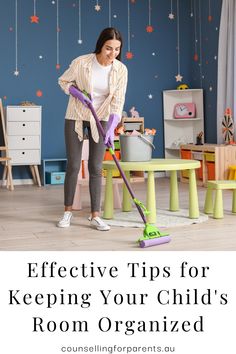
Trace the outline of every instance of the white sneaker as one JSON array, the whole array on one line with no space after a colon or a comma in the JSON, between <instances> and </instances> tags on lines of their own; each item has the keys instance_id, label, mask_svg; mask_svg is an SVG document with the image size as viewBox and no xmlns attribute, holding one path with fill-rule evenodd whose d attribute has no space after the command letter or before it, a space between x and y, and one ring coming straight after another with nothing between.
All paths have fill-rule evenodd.
<instances>
[{"instance_id":1,"label":"white sneaker","mask_svg":"<svg viewBox=\"0 0 236 354\"><path fill-rule=\"evenodd\" d=\"M69 227L70 225L70 221L72 216L72 212L68 211L65 211L62 218L61 218L57 224L57 227L64 228Z\"/></svg>"},{"instance_id":2,"label":"white sneaker","mask_svg":"<svg viewBox=\"0 0 236 354\"><path fill-rule=\"evenodd\" d=\"M98 217L91 218L91 217L89 218L91 227L96 229L100 231L106 231L110 230L110 226L105 223L101 218L97 216Z\"/></svg>"}]
</instances>

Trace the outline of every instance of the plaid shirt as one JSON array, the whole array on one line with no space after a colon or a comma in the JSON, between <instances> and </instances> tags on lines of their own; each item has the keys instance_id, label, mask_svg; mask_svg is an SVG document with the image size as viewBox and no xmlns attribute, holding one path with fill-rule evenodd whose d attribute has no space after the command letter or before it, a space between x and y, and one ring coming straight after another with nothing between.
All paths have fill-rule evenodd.
<instances>
[{"instance_id":1,"label":"plaid shirt","mask_svg":"<svg viewBox=\"0 0 236 354\"><path fill-rule=\"evenodd\" d=\"M69 87L74 84L81 90L84 90L92 95L92 66L95 55L95 53L81 56L73 60L69 67L58 80L58 82L64 92L69 96L69 100L66 112L66 119L71 119L76 121L75 126L75 130L78 135L78 137L82 142L83 138L83 121L90 121L91 133L95 142L98 142L99 136L95 120L88 108L83 105L80 101L69 94ZM124 103L127 84L127 77L128 75L126 65L115 59L113 62L109 80L109 94L101 106L96 111L97 115L100 120L107 121L111 113L119 115L121 118Z\"/></svg>"}]
</instances>

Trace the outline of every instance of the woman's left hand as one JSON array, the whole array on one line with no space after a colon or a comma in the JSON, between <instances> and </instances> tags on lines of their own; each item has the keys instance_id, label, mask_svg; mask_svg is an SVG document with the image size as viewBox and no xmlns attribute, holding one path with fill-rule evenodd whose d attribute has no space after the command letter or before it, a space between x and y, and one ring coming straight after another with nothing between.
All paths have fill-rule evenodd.
<instances>
[{"instance_id":1,"label":"woman's left hand","mask_svg":"<svg viewBox=\"0 0 236 354\"><path fill-rule=\"evenodd\" d=\"M120 120L120 117L116 114L110 114L108 122L107 129L104 141L105 145L109 142L108 141L111 143L113 150L114 148L114 131L118 124Z\"/></svg>"}]
</instances>

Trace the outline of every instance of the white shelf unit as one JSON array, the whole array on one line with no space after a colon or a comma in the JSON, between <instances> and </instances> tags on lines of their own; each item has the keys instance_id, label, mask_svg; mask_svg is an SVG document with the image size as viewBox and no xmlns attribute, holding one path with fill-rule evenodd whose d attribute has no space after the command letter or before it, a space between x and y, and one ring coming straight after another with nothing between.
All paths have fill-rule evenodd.
<instances>
[{"instance_id":1,"label":"white shelf unit","mask_svg":"<svg viewBox=\"0 0 236 354\"><path fill-rule=\"evenodd\" d=\"M164 130L165 152L165 158L180 158L180 144L196 143L196 138L198 134L202 131L204 134L204 120L203 97L203 89L189 89L185 90L167 90L163 91L163 108ZM195 103L196 107L196 118L186 118L178 119L174 118L174 106L178 103Z\"/></svg>"}]
</instances>

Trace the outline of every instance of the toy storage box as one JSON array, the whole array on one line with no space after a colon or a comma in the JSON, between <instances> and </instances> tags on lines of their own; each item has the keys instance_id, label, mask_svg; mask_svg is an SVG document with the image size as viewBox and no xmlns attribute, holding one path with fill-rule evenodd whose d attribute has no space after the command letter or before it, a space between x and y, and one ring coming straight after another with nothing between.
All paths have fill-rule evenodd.
<instances>
[{"instance_id":1,"label":"toy storage box","mask_svg":"<svg viewBox=\"0 0 236 354\"><path fill-rule=\"evenodd\" d=\"M46 172L46 184L63 184L65 179L65 172Z\"/></svg>"}]
</instances>

